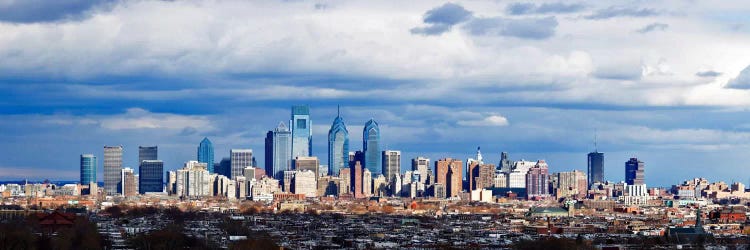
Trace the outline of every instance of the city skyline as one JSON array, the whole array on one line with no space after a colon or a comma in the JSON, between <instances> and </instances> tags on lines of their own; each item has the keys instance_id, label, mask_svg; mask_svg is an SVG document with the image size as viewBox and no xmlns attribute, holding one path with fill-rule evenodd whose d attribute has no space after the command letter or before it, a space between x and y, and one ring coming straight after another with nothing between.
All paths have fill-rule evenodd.
<instances>
[{"instance_id":1,"label":"city skyline","mask_svg":"<svg viewBox=\"0 0 750 250\"><path fill-rule=\"evenodd\" d=\"M0 6L0 13L0 54L6 57L0 64L0 132L0 149L9 156L0 161L0 180L60 178L79 180L80 154L93 153L103 167L102 145L124 145L123 166L138 169L137 146L158 144L165 171L176 169L195 157L197 142L206 136L213 141L216 163L233 149L251 148L262 166L265 133L283 121L288 122L291 105L309 105L313 155L328 163L326 136L339 104L350 135L350 151L362 150L358 133L371 117L381 125L380 150L402 150L402 167L415 157L466 159L473 156L473 149L481 145L488 163L497 163L501 152L510 152L510 160L547 160L551 172L587 169L587 153L594 151L591 135L598 134L598 151L604 152L605 180L623 180L623 162L634 156L646 163L647 184L662 186L701 176L714 180L747 182L750 145L750 52L749 5L728 0L719 3L672 1L648 2L592 1L569 2L551 1L521 2L474 1L468 2L423 1L410 3L353 1L341 2L248 2L230 1L207 4L177 1L169 2L90 1L80 6L55 5L41 6L45 12L27 11L35 7L18 3ZM166 36L163 30L182 31ZM103 182L101 166L96 180Z\"/></svg>"}]
</instances>

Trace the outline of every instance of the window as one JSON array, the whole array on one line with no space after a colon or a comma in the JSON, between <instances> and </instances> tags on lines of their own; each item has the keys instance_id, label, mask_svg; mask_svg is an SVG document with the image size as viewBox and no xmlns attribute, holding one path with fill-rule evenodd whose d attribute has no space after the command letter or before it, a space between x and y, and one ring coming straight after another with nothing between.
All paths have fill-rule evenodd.
<instances>
[{"instance_id":1,"label":"window","mask_svg":"<svg viewBox=\"0 0 750 250\"><path fill-rule=\"evenodd\" d=\"M306 129L306 125L307 125L306 119L297 119L296 124L297 122L297 129Z\"/></svg>"}]
</instances>

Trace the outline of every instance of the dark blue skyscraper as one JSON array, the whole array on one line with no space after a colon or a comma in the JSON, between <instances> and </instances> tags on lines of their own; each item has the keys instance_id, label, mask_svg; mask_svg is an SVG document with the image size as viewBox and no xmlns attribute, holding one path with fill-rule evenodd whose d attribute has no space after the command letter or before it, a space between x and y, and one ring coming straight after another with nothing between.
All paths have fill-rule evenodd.
<instances>
[{"instance_id":1,"label":"dark blue skyscraper","mask_svg":"<svg viewBox=\"0 0 750 250\"><path fill-rule=\"evenodd\" d=\"M645 184L645 166L644 162L640 161L636 158L630 158L630 160L625 163L625 180L628 185L636 185Z\"/></svg>"},{"instance_id":2,"label":"dark blue skyscraper","mask_svg":"<svg viewBox=\"0 0 750 250\"><path fill-rule=\"evenodd\" d=\"M588 178L588 187L590 188L593 183L598 182L604 182L603 163L604 154L599 152L595 151L588 154L588 165L587 170Z\"/></svg>"},{"instance_id":3,"label":"dark blue skyscraper","mask_svg":"<svg viewBox=\"0 0 750 250\"><path fill-rule=\"evenodd\" d=\"M163 183L164 173L163 169L164 163L160 160L145 160L140 163L139 172L139 193L143 194L147 192L163 192Z\"/></svg>"},{"instance_id":4,"label":"dark blue skyscraper","mask_svg":"<svg viewBox=\"0 0 750 250\"><path fill-rule=\"evenodd\" d=\"M378 123L374 119L370 119L365 125L363 131L363 150L365 154L365 167L374 175L377 173L384 173L384 170L382 168L382 160L380 146L380 132Z\"/></svg>"},{"instance_id":5,"label":"dark blue skyscraper","mask_svg":"<svg viewBox=\"0 0 750 250\"><path fill-rule=\"evenodd\" d=\"M206 163L209 173L215 173L214 166L214 149L211 141L206 137L200 142L197 151L197 161L202 163Z\"/></svg>"},{"instance_id":6,"label":"dark blue skyscraper","mask_svg":"<svg viewBox=\"0 0 750 250\"><path fill-rule=\"evenodd\" d=\"M344 123L343 118L342 119L339 112L334 120L328 134L328 175L334 176L338 176L340 168L346 168L349 164L349 142L348 131Z\"/></svg>"},{"instance_id":7,"label":"dark blue skyscraper","mask_svg":"<svg viewBox=\"0 0 750 250\"><path fill-rule=\"evenodd\" d=\"M156 146L139 146L139 155L138 164L145 160L157 160L158 158L158 147Z\"/></svg>"},{"instance_id":8,"label":"dark blue skyscraper","mask_svg":"<svg viewBox=\"0 0 750 250\"><path fill-rule=\"evenodd\" d=\"M80 183L83 185L87 185L94 181L95 184L96 180L97 158L92 154L81 154L80 157Z\"/></svg>"},{"instance_id":9,"label":"dark blue skyscraper","mask_svg":"<svg viewBox=\"0 0 750 250\"><path fill-rule=\"evenodd\" d=\"M291 132L283 122L280 122L278 126L272 131L268 131L266 139L266 174L280 180L283 178L283 172L292 169L292 164L291 166L292 158L291 149L292 139Z\"/></svg>"}]
</instances>

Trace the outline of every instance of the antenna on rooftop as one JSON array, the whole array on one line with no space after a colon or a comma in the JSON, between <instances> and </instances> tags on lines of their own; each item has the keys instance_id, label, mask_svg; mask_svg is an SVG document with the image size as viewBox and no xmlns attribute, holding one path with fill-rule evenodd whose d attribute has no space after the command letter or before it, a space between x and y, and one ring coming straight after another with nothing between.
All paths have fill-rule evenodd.
<instances>
[{"instance_id":1,"label":"antenna on rooftop","mask_svg":"<svg viewBox=\"0 0 750 250\"><path fill-rule=\"evenodd\" d=\"M337 117L340 117L340 105L337 105Z\"/></svg>"},{"instance_id":2,"label":"antenna on rooftop","mask_svg":"<svg viewBox=\"0 0 750 250\"><path fill-rule=\"evenodd\" d=\"M595 128L594 135L594 152L598 152L598 148L597 135L597 131Z\"/></svg>"}]
</instances>

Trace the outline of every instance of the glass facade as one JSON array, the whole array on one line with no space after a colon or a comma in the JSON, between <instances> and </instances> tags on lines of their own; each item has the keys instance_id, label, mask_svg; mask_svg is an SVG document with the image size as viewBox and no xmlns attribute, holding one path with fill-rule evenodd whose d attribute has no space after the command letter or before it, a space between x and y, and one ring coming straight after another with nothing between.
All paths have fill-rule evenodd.
<instances>
[{"instance_id":1,"label":"glass facade","mask_svg":"<svg viewBox=\"0 0 750 250\"><path fill-rule=\"evenodd\" d=\"M139 169L139 193L143 194L147 192L163 192L163 175L164 177L163 167L164 165L162 161L158 160L145 160L141 162Z\"/></svg>"},{"instance_id":2,"label":"glass facade","mask_svg":"<svg viewBox=\"0 0 750 250\"><path fill-rule=\"evenodd\" d=\"M371 118L365 125L363 131L363 150L365 154L365 166L372 174L379 173L385 175L386 171L382 167L382 162L380 146L380 132L378 123Z\"/></svg>"},{"instance_id":3,"label":"glass facade","mask_svg":"<svg viewBox=\"0 0 750 250\"><path fill-rule=\"evenodd\" d=\"M138 164L145 160L157 160L158 158L158 150L157 146L150 146L146 147L142 146L139 146L139 157Z\"/></svg>"},{"instance_id":4,"label":"glass facade","mask_svg":"<svg viewBox=\"0 0 750 250\"><path fill-rule=\"evenodd\" d=\"M92 154L82 154L80 157L80 183L83 185L87 185L92 182L96 182L97 158Z\"/></svg>"},{"instance_id":5,"label":"glass facade","mask_svg":"<svg viewBox=\"0 0 750 250\"><path fill-rule=\"evenodd\" d=\"M214 164L214 149L211 141L206 137L200 142L197 151L197 161L202 163L206 163L209 173L215 173Z\"/></svg>"},{"instance_id":6,"label":"glass facade","mask_svg":"<svg viewBox=\"0 0 750 250\"><path fill-rule=\"evenodd\" d=\"M339 176L339 169L348 167L349 157L348 153L349 151L349 142L348 131L342 119L339 114L334 120L328 134L328 175L335 176Z\"/></svg>"},{"instance_id":7,"label":"glass facade","mask_svg":"<svg viewBox=\"0 0 750 250\"><path fill-rule=\"evenodd\" d=\"M112 195L121 194L121 180L122 160L123 146L104 146L104 162L103 166L104 172L104 189L108 195Z\"/></svg>"},{"instance_id":8,"label":"glass facade","mask_svg":"<svg viewBox=\"0 0 750 250\"><path fill-rule=\"evenodd\" d=\"M290 125L293 125L291 129L292 144L291 147L291 160L298 156L302 156L306 157L312 155L312 136L310 114L309 106L305 105L303 106L293 106L292 111Z\"/></svg>"},{"instance_id":9,"label":"glass facade","mask_svg":"<svg viewBox=\"0 0 750 250\"><path fill-rule=\"evenodd\" d=\"M282 121L273 131L269 131L268 135L266 148L267 152L271 152L265 157L270 157L270 161L267 160L266 174L280 180L283 176L283 172L286 171L291 170L292 155L291 150L292 139L291 132L285 124Z\"/></svg>"},{"instance_id":10,"label":"glass facade","mask_svg":"<svg viewBox=\"0 0 750 250\"><path fill-rule=\"evenodd\" d=\"M604 178L603 171L603 162L604 158L603 153L596 152L592 152L588 154L588 165L587 170L588 178L588 187L591 187L592 184L596 182L603 182Z\"/></svg>"}]
</instances>

